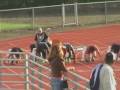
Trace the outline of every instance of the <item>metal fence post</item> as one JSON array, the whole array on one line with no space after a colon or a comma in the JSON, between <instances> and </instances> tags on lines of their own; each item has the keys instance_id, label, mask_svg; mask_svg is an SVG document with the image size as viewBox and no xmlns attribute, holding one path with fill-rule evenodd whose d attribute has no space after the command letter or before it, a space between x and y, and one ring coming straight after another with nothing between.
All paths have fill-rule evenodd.
<instances>
[{"instance_id":1,"label":"metal fence post","mask_svg":"<svg viewBox=\"0 0 120 90\"><path fill-rule=\"evenodd\" d=\"M30 62L29 67L35 67L35 65L32 61L31 63L31 60L35 62L37 58L33 55L35 54L33 53L30 54L30 59L29 60ZM29 74L31 74L33 77L35 75L35 71L33 70L31 70ZM31 83L35 84L33 83L35 83L35 79L33 78L31 78ZM35 86L33 85L31 85L31 90L35 90ZM33 52L35 52L36 49L34 47Z\"/></svg>"},{"instance_id":2,"label":"metal fence post","mask_svg":"<svg viewBox=\"0 0 120 90\"><path fill-rule=\"evenodd\" d=\"M26 53L25 64L25 77L26 81L25 90L30 90L29 87L29 66L28 55Z\"/></svg>"},{"instance_id":3,"label":"metal fence post","mask_svg":"<svg viewBox=\"0 0 120 90\"><path fill-rule=\"evenodd\" d=\"M0 33L2 30L2 25L0 23ZM1 19L1 15L0 18L0 22L2 22Z\"/></svg>"},{"instance_id":4,"label":"metal fence post","mask_svg":"<svg viewBox=\"0 0 120 90\"><path fill-rule=\"evenodd\" d=\"M75 83L73 90L78 90L78 87ZM78 79L77 77L76 77L74 77L74 81L76 81L77 83Z\"/></svg>"},{"instance_id":5,"label":"metal fence post","mask_svg":"<svg viewBox=\"0 0 120 90\"><path fill-rule=\"evenodd\" d=\"M74 4L74 8L75 18L75 22L77 26L79 24L78 19L78 6L77 8L78 5L76 1Z\"/></svg>"},{"instance_id":6,"label":"metal fence post","mask_svg":"<svg viewBox=\"0 0 120 90\"><path fill-rule=\"evenodd\" d=\"M35 21L34 17L35 19L35 15L34 8L32 8L32 27L33 31L35 27L35 22L33 21Z\"/></svg>"},{"instance_id":7,"label":"metal fence post","mask_svg":"<svg viewBox=\"0 0 120 90\"><path fill-rule=\"evenodd\" d=\"M105 0L105 24L107 24L108 23L107 18L107 1Z\"/></svg>"},{"instance_id":8,"label":"metal fence post","mask_svg":"<svg viewBox=\"0 0 120 90\"><path fill-rule=\"evenodd\" d=\"M31 74L32 75L33 75L34 77L35 73L32 69ZM31 79L31 83L34 83L35 81L32 77ZM35 88L32 84L31 89L31 90L35 90ZM30 63L32 64L29 66L34 67L35 66L34 63ZM35 61L35 60L34 59L34 61Z\"/></svg>"},{"instance_id":9,"label":"metal fence post","mask_svg":"<svg viewBox=\"0 0 120 90\"><path fill-rule=\"evenodd\" d=\"M62 7L62 25L64 28L65 22L65 6L63 2Z\"/></svg>"},{"instance_id":10,"label":"metal fence post","mask_svg":"<svg viewBox=\"0 0 120 90\"><path fill-rule=\"evenodd\" d=\"M38 70L41 74L42 72L42 68L40 66ZM38 76L39 80L42 80L42 75L40 75ZM43 87L42 83L39 83L39 87L42 88L43 88Z\"/></svg>"},{"instance_id":11,"label":"metal fence post","mask_svg":"<svg viewBox=\"0 0 120 90\"><path fill-rule=\"evenodd\" d=\"M1 77L2 79L2 74L1 67L0 70L0 88L2 85L1 80L2 82ZM1 57L2 59L1 55L2 56L0 52L0 67L2 66L2 62Z\"/></svg>"}]
</instances>

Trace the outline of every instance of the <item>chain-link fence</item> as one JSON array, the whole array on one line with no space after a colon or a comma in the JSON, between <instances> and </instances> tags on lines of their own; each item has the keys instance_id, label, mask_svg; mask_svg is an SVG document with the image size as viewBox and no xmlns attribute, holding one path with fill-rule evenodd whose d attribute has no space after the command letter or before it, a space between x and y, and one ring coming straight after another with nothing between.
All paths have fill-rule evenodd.
<instances>
[{"instance_id":1,"label":"chain-link fence","mask_svg":"<svg viewBox=\"0 0 120 90\"><path fill-rule=\"evenodd\" d=\"M104 2L100 2L84 3L82 3L67 4L48 6L34 7L30 8L14 9L4 10L0 10L0 30L19 30L17 29L22 30L28 29L26 30L32 29L34 30L39 27L63 27L67 25L90 25L114 23L120 23L120 1L108 1Z\"/></svg>"}]
</instances>

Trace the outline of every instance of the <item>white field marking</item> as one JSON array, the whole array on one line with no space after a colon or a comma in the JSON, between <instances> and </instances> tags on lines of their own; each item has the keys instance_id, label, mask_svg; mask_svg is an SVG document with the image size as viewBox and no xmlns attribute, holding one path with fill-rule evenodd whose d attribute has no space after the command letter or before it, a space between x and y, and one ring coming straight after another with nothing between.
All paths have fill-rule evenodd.
<instances>
[{"instance_id":1,"label":"white field marking","mask_svg":"<svg viewBox=\"0 0 120 90\"><path fill-rule=\"evenodd\" d=\"M22 86L24 84L13 84L10 86Z\"/></svg>"},{"instance_id":2,"label":"white field marking","mask_svg":"<svg viewBox=\"0 0 120 90\"><path fill-rule=\"evenodd\" d=\"M16 74L19 74L15 72L15 71L8 68L7 67L8 70ZM11 89L7 84L3 84L8 88ZM3 65L5 65L4 63Z\"/></svg>"},{"instance_id":3,"label":"white field marking","mask_svg":"<svg viewBox=\"0 0 120 90\"><path fill-rule=\"evenodd\" d=\"M13 70L8 68L7 69L13 73L17 74L17 75L21 73L17 73ZM5 65L4 63L3 65ZM23 77L23 79L24 79L24 78Z\"/></svg>"},{"instance_id":4,"label":"white field marking","mask_svg":"<svg viewBox=\"0 0 120 90\"><path fill-rule=\"evenodd\" d=\"M11 89L10 86L6 85L8 84L2 84L9 89Z\"/></svg>"},{"instance_id":5,"label":"white field marking","mask_svg":"<svg viewBox=\"0 0 120 90\"><path fill-rule=\"evenodd\" d=\"M113 69L115 70L113 71L120 72L120 69Z\"/></svg>"},{"instance_id":6,"label":"white field marking","mask_svg":"<svg viewBox=\"0 0 120 90\"><path fill-rule=\"evenodd\" d=\"M116 67L118 69L119 68L118 64L117 67L115 63L113 66L114 70ZM117 61L114 62L117 63Z\"/></svg>"},{"instance_id":7,"label":"white field marking","mask_svg":"<svg viewBox=\"0 0 120 90\"><path fill-rule=\"evenodd\" d=\"M88 66L91 64L83 63L85 64L81 63L79 63L83 65L83 67L85 67L89 69L90 69L94 68L92 66Z\"/></svg>"},{"instance_id":8,"label":"white field marking","mask_svg":"<svg viewBox=\"0 0 120 90\"><path fill-rule=\"evenodd\" d=\"M91 70L77 70L77 72L91 72Z\"/></svg>"},{"instance_id":9,"label":"white field marking","mask_svg":"<svg viewBox=\"0 0 120 90\"><path fill-rule=\"evenodd\" d=\"M91 72L91 70L76 70L79 72ZM114 71L119 72L120 72L120 69L114 69Z\"/></svg>"},{"instance_id":10,"label":"white field marking","mask_svg":"<svg viewBox=\"0 0 120 90\"><path fill-rule=\"evenodd\" d=\"M8 71L14 72L12 73L19 74L17 73L16 72L8 68L6 68L10 70ZM9 89L12 89L6 84L2 84L5 86ZM5 65L4 63L3 65Z\"/></svg>"}]
</instances>

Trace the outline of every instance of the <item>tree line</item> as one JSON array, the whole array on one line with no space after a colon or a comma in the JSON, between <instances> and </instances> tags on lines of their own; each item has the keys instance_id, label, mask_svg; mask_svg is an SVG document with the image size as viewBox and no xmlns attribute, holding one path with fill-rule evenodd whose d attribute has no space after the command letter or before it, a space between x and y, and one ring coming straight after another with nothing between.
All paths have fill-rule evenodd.
<instances>
[{"instance_id":1,"label":"tree line","mask_svg":"<svg viewBox=\"0 0 120 90\"><path fill-rule=\"evenodd\" d=\"M81 3L85 2L83 3L88 2L93 2L106 1L104 0L0 0L0 9L5 9L20 8L28 7L43 6L52 5L56 5L64 3L73 3L76 2ZM105 0L107 1L109 0Z\"/></svg>"}]
</instances>

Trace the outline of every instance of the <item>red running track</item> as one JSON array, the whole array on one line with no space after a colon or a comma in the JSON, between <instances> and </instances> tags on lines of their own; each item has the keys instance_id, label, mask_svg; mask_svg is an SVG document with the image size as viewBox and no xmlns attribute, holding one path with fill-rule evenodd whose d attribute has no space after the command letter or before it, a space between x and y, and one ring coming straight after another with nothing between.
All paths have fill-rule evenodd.
<instances>
[{"instance_id":1,"label":"red running track","mask_svg":"<svg viewBox=\"0 0 120 90\"><path fill-rule=\"evenodd\" d=\"M62 41L63 42L68 42L74 45L85 45L94 44L99 45L97 46L101 48L100 49L103 55L106 50L107 46L113 43L120 43L120 25L106 25L106 26L86 29L74 30L67 32L69 31L65 32L57 33L53 33L50 35L51 39L58 39ZM0 41L0 50L8 50L6 49L10 48L14 46L17 46L28 50L29 49L29 45L34 42L34 35L32 36L30 36L18 38L10 40L2 41ZM89 78L90 73L92 68L98 63L96 62L92 64L82 64L84 63L76 64L74 65L79 74L86 77L87 78ZM120 65L120 62L114 65L115 70L117 69L117 71L115 71L116 74L117 83L120 83L120 77L119 79L120 74L120 70L118 66ZM117 86L117 90L119 90L120 88L120 86Z\"/></svg>"}]
</instances>

